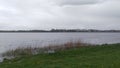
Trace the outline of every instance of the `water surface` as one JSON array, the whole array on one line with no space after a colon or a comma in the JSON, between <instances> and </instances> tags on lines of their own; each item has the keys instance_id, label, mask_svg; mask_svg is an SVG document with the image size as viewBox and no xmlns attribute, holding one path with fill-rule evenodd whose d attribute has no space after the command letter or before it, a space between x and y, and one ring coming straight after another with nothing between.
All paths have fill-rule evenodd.
<instances>
[{"instance_id":1,"label":"water surface","mask_svg":"<svg viewBox=\"0 0 120 68\"><path fill-rule=\"evenodd\" d=\"M59 44L64 43L70 41L75 41L80 40L87 43L96 44L102 44L109 43L107 44L116 43L120 43L120 33L0 33L0 53L1 53L7 50L12 49L19 47L34 46L45 46L49 44Z\"/></svg>"}]
</instances>

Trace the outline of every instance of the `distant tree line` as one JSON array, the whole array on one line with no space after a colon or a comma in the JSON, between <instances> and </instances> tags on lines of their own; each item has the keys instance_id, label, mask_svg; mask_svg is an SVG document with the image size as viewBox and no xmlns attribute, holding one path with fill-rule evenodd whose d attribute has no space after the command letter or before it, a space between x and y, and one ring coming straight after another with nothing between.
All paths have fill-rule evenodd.
<instances>
[{"instance_id":1,"label":"distant tree line","mask_svg":"<svg viewBox=\"0 0 120 68\"><path fill-rule=\"evenodd\" d=\"M120 32L120 30L103 30L89 29L52 29L50 30L0 30L0 32Z\"/></svg>"}]
</instances>

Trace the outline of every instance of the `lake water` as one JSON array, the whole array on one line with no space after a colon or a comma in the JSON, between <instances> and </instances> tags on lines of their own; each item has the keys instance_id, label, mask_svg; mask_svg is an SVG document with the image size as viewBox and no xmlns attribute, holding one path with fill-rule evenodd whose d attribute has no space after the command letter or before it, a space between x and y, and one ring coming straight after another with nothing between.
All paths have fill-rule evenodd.
<instances>
[{"instance_id":1,"label":"lake water","mask_svg":"<svg viewBox=\"0 0 120 68\"><path fill-rule=\"evenodd\" d=\"M37 47L38 46L46 46L50 44L59 44L64 43L70 41L76 41L80 40L87 43L96 44L102 44L109 43L107 44L116 43L120 43L120 33L0 33L0 53L7 51L5 50L13 49L19 47L35 46Z\"/></svg>"}]
</instances>

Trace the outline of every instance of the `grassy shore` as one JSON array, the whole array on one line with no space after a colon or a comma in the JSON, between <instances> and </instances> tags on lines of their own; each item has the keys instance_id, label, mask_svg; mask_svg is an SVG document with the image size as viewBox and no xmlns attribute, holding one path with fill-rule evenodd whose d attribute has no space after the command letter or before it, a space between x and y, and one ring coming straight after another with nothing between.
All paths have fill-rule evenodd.
<instances>
[{"instance_id":1,"label":"grassy shore","mask_svg":"<svg viewBox=\"0 0 120 68\"><path fill-rule=\"evenodd\" d=\"M71 48L66 50L65 48L65 50L57 51L54 53L49 53L33 55L25 56L18 57L10 60L4 60L4 62L0 63L0 68L120 68L120 44L113 44L109 45L105 44L107 45L95 46L84 46L77 48Z\"/></svg>"}]
</instances>

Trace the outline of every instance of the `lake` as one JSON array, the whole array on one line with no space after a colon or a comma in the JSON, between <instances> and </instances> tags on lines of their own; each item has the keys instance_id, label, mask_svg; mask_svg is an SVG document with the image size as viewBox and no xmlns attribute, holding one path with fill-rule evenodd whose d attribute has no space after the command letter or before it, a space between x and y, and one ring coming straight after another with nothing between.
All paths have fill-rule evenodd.
<instances>
[{"instance_id":1,"label":"lake","mask_svg":"<svg viewBox=\"0 0 120 68\"><path fill-rule=\"evenodd\" d=\"M4 52L10 49L14 49L18 47L24 47L33 46L37 47L42 46L46 46L50 44L60 44L70 41L78 41L78 40L86 43L97 44L103 44L107 43L109 44L116 43L120 43L120 33L96 33L98 32L94 33L90 33L80 32L78 33L0 33L0 53Z\"/></svg>"}]
</instances>

